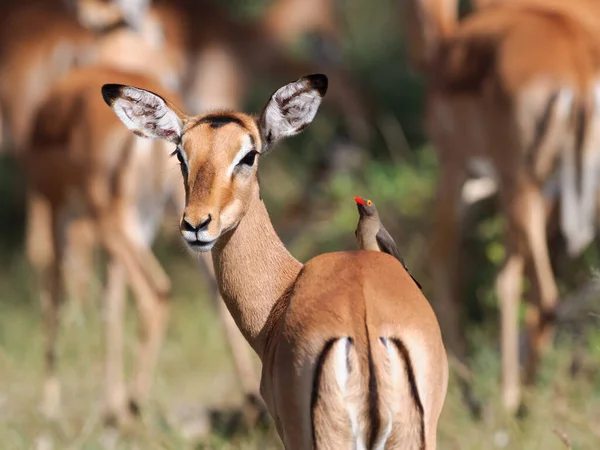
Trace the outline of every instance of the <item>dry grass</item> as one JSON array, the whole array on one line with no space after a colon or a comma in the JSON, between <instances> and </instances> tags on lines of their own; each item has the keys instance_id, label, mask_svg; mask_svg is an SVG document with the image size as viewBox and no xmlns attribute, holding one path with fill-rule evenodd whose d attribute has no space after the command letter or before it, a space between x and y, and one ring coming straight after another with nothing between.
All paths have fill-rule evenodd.
<instances>
[{"instance_id":1,"label":"dry grass","mask_svg":"<svg viewBox=\"0 0 600 450\"><path fill-rule=\"evenodd\" d=\"M64 416L60 426L46 430L37 408L40 390L41 346L42 340L39 311L25 264L18 258L0 268L0 448L12 450L31 449L42 432L50 433L58 449L104 449L107 437L101 422L103 341L98 302L82 307L74 303L65 307L61 342L60 373L64 388ZM214 310L204 297L201 280L187 257L182 253L168 258L168 271L173 276L175 289L172 319L152 394L152 400L141 423L116 441L115 449L262 449L281 448L274 430L255 430L230 436L217 431L198 444L185 439L181 424L184 417L190 426L208 408L232 409L239 403L241 397L215 316ZM492 449L539 450L596 449L600 440L600 379L597 375L599 347L591 347L587 352L582 373L575 380L569 375L570 353L568 346L562 347L547 358L538 388L528 394L528 417L521 421L506 417L500 410L497 388L498 355L491 345L482 346L475 357L474 377L478 393L487 400L482 420L478 423L471 420L461 402L455 384L451 384L439 431L439 448L469 450ZM130 355L135 343L135 317L131 308L128 315L128 350Z\"/></svg>"}]
</instances>

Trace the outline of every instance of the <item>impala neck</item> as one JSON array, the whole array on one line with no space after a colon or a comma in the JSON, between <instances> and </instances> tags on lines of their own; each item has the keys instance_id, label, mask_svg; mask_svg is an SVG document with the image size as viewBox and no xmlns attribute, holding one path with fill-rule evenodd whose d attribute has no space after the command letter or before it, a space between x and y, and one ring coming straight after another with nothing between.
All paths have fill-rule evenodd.
<instances>
[{"instance_id":1,"label":"impala neck","mask_svg":"<svg viewBox=\"0 0 600 450\"><path fill-rule=\"evenodd\" d=\"M251 203L246 214L235 229L220 238L213 249L212 254L215 271L221 294L238 327L248 342L262 359L265 341L263 330L274 306L296 279L303 266L287 250L275 232L264 204L257 191L252 194Z\"/></svg>"}]
</instances>

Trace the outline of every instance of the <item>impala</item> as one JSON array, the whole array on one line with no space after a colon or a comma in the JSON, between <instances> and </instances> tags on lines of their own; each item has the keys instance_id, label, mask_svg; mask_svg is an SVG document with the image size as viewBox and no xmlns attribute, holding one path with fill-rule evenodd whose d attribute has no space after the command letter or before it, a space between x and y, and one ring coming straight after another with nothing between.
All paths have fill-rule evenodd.
<instances>
[{"instance_id":1,"label":"impala","mask_svg":"<svg viewBox=\"0 0 600 450\"><path fill-rule=\"evenodd\" d=\"M129 71L151 73L155 77L163 77L163 82L175 88L187 69L171 46L178 42L163 40L163 18L156 10L145 11L145 0L122 0L106 2L99 0L33 0L3 4L0 8L5 13L4 26L0 30L0 105L8 132L3 144L9 141L18 159L25 160L35 113L56 82L64 77L75 67L97 67L96 64ZM87 295L93 267L91 257L95 239L86 216L69 222L66 241L61 258L66 265L63 271L70 292L77 300ZM26 251L30 262L39 273L46 272L54 257L51 244L50 207L44 194L37 189L27 189L27 204ZM258 396L258 383L249 349L214 287L210 290L226 335L242 390L251 405ZM118 297L123 295L126 280L122 275L110 276L113 271L109 270L107 292ZM183 188L169 191L170 199L166 206L173 206L179 213L184 203ZM215 284L209 254L199 260L211 287ZM149 55L145 49L150 44L164 49L157 56ZM155 212L151 211L147 221L153 222L151 236L156 233ZM127 205L133 209L132 214L144 213L148 209L137 207L134 202ZM112 120L112 126L118 129L123 127L119 121ZM136 32L129 27L126 22L134 22ZM102 123L93 119L89 118L89 124ZM138 193L142 197L157 191L149 190L147 194ZM116 382L114 391L123 391ZM128 13L124 23L122 8ZM141 242L149 246L153 238ZM254 410L244 409L254 416ZM73 8L65 8L67 2Z\"/></svg>"},{"instance_id":2,"label":"impala","mask_svg":"<svg viewBox=\"0 0 600 450\"><path fill-rule=\"evenodd\" d=\"M447 385L447 360L437 320L430 306L401 264L390 255L368 251L328 253L315 257L303 265L290 254L276 235L260 194L257 174L258 162L280 139L297 134L312 122L328 86L325 75L308 75L275 91L257 119L246 114L220 111L189 118L161 96L133 86L107 83L102 89L103 97L127 127L139 136L171 142L182 169L187 201L180 227L184 240L193 251L211 251L220 292L240 330L262 361L261 393L287 449L328 448L436 448L436 425L444 402Z\"/></svg>"},{"instance_id":3,"label":"impala","mask_svg":"<svg viewBox=\"0 0 600 450\"><path fill-rule=\"evenodd\" d=\"M446 341L451 351L461 358L466 356L464 336L460 333L457 296L459 228L457 205L468 171L477 168L495 180L498 188L502 213L506 221L506 258L496 280L501 316L502 398L507 411L515 411L520 403L518 318L522 274L531 273L535 296L527 311L528 351L525 380L530 384L535 378L541 353L552 337L558 291L550 263L546 239L547 206L543 189L555 179L560 183L561 227L572 255L581 251L593 238L600 158L597 149L596 110L598 105L599 7L589 0L577 0L569 5L553 0L513 0L479 3L480 10L458 24L456 0L412 0L405 3L405 14L413 64L420 68L427 78L427 101L426 126L437 152L441 167L436 196L434 232L431 256L434 296Z\"/></svg>"},{"instance_id":4,"label":"impala","mask_svg":"<svg viewBox=\"0 0 600 450\"><path fill-rule=\"evenodd\" d=\"M34 116L30 138L20 158L31 191L49 210L49 221L37 226L49 228L51 249L45 262L36 264L43 282L41 295L45 334L45 379L42 408L49 419L56 419L60 411L60 386L56 373L57 360L56 345L59 328L60 309L64 300L63 275L65 252L73 242L65 241L65 235L76 221L85 225L109 255L105 305L107 314L106 413L111 420L124 421L146 400L167 321L170 281L150 249L163 217L163 211L169 195L183 198L183 189L174 182L172 171L164 170L168 161L162 152L147 152L142 149L150 143L131 135L105 106L97 94L105 77L138 83L153 89L162 90L177 75L177 67L169 58L152 17L148 16L138 24L138 32L119 24L98 38L96 45L98 63L72 70L52 85ZM131 393L128 397L123 378L123 319L126 282L130 284L134 292L140 320L140 345ZM152 146L165 146L159 141Z\"/></svg>"},{"instance_id":5,"label":"impala","mask_svg":"<svg viewBox=\"0 0 600 450\"><path fill-rule=\"evenodd\" d=\"M150 78L105 67L91 67L77 70L62 79L53 89L37 115L29 150L23 160L29 185L50 205L52 258L47 266L41 267L44 290L42 301L45 335L45 380L43 402L44 412L48 418L55 419L60 411L60 386L56 373L57 360L56 343L59 330L60 307L64 299L62 270L64 253L64 235L71 221L82 217L92 225L95 237L109 255L108 276L105 300L107 356L106 375L106 392L107 414L110 419L120 420L127 419L129 406L136 412L139 403L144 401L148 392L167 319L170 281L149 249L160 223L169 188L174 185L164 168L168 161L158 150L150 155L143 149L147 142L131 136L112 115L104 114L104 106L93 93L100 88L102 79L113 78L161 90L161 86ZM123 378L123 348L124 288L127 281L134 291L140 322L140 348L131 396L127 398ZM165 146L157 142L151 146Z\"/></svg>"}]
</instances>

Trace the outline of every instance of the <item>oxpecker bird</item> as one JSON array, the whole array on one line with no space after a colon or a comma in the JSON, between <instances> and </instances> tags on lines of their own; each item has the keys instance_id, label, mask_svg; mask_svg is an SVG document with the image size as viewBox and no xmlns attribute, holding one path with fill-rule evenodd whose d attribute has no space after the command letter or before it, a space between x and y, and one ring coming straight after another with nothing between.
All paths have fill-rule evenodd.
<instances>
[{"instance_id":1,"label":"oxpecker bird","mask_svg":"<svg viewBox=\"0 0 600 450\"><path fill-rule=\"evenodd\" d=\"M365 200L357 196L354 199L357 205L359 216L358 224L355 233L359 249L364 250L380 251L391 255L398 259L408 273L420 289L422 289L421 285L412 275L408 269L393 239L381 222L377 209L371 200Z\"/></svg>"}]
</instances>

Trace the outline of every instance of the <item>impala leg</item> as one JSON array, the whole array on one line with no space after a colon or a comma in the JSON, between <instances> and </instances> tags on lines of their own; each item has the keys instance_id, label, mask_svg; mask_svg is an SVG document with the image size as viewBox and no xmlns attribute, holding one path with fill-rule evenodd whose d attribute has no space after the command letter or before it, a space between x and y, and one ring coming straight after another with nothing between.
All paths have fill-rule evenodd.
<instances>
[{"instance_id":1,"label":"impala leg","mask_svg":"<svg viewBox=\"0 0 600 450\"><path fill-rule=\"evenodd\" d=\"M79 219L72 222L67 231L68 235L65 259L68 288L69 298L74 299L78 302L88 303L90 299L89 294L89 288L91 284L93 276L93 257L94 245L93 226L88 219Z\"/></svg>"},{"instance_id":2,"label":"impala leg","mask_svg":"<svg viewBox=\"0 0 600 450\"><path fill-rule=\"evenodd\" d=\"M93 262L92 258L93 246L93 238L90 225L85 219L72 221L67 231L67 244L64 250L63 260L65 265L64 275L70 297L75 297L78 301L86 296L93 271ZM25 247L28 259L34 266L45 267L53 257L51 230L51 215L50 206L47 201L37 193L30 191L27 195L27 209Z\"/></svg>"},{"instance_id":3,"label":"impala leg","mask_svg":"<svg viewBox=\"0 0 600 450\"><path fill-rule=\"evenodd\" d=\"M201 263L211 285L212 297L217 307L220 320L225 331L227 342L231 351L235 368L245 394L250 395L258 395L259 389L259 382L256 376L252 360L249 346L235 323L224 302L220 297L216 283L215 275L210 254L206 253L201 255Z\"/></svg>"},{"instance_id":4,"label":"impala leg","mask_svg":"<svg viewBox=\"0 0 600 450\"><path fill-rule=\"evenodd\" d=\"M529 205L527 184L522 180L509 179L502 183L501 196L507 219L506 230L507 237L506 248L506 259L497 277L496 286L500 307L502 379L502 400L505 408L510 414L515 413L520 405L521 397L519 350L519 308L522 289L522 278L525 267L526 220L528 220L528 211Z\"/></svg>"},{"instance_id":5,"label":"impala leg","mask_svg":"<svg viewBox=\"0 0 600 450\"><path fill-rule=\"evenodd\" d=\"M168 300L165 294L156 292L143 278L143 274L133 277L132 282L140 323L139 327L140 339L137 362L134 376L130 406L133 413L138 413L140 405L146 400L158 360L159 352L163 342L168 320L169 307Z\"/></svg>"},{"instance_id":6,"label":"impala leg","mask_svg":"<svg viewBox=\"0 0 600 450\"><path fill-rule=\"evenodd\" d=\"M119 422L125 420L126 394L123 363L125 306L126 295L126 274L125 267L117 260L112 257L108 265L106 290L104 297L105 312L106 352L106 362L105 387L107 420Z\"/></svg>"},{"instance_id":7,"label":"impala leg","mask_svg":"<svg viewBox=\"0 0 600 450\"><path fill-rule=\"evenodd\" d=\"M58 223L55 218L50 203L40 195L30 190L27 194L27 209L25 239L26 254L28 259L40 277L40 298L45 338L44 347L44 361L45 373L41 408L45 417L50 420L55 420L58 416L60 404L60 386L56 373L56 345L59 323L60 308L62 301L62 248L57 254L55 247L60 249Z\"/></svg>"},{"instance_id":8,"label":"impala leg","mask_svg":"<svg viewBox=\"0 0 600 450\"><path fill-rule=\"evenodd\" d=\"M528 218L524 221L525 232L531 259L533 276L532 281L535 288L536 298L535 309L530 311L528 315L529 331L528 343L529 351L526 368L526 382L531 383L535 380L541 355L551 340L554 332L554 322L556 307L558 299L558 291L552 269L547 245L546 226L546 206L545 201L537 186L532 184L526 189Z\"/></svg>"},{"instance_id":9,"label":"impala leg","mask_svg":"<svg viewBox=\"0 0 600 450\"><path fill-rule=\"evenodd\" d=\"M460 243L460 225L458 211L461 189L464 182L464 177L461 172L446 166L438 183L434 208L434 232L431 253L431 259L434 295L434 307L444 335L444 340L452 353L460 360L464 362L466 358L466 345L464 333L460 331L460 306L456 300L458 251Z\"/></svg>"},{"instance_id":10,"label":"impala leg","mask_svg":"<svg viewBox=\"0 0 600 450\"><path fill-rule=\"evenodd\" d=\"M524 258L514 249L509 249L507 258L497 278L497 288L500 305L501 339L502 385L502 399L505 409L510 413L514 413L519 406L521 398L519 368L519 319L518 314L521 289L521 280L524 264Z\"/></svg>"},{"instance_id":11,"label":"impala leg","mask_svg":"<svg viewBox=\"0 0 600 450\"><path fill-rule=\"evenodd\" d=\"M240 382L248 404L245 412L246 418L250 423L256 423L259 417L266 409L259 392L259 380L256 373L251 356L250 348L237 326L225 304L219 294L214 271L211 254L209 253L202 253L199 260L201 268L210 284L211 296L217 308L218 314L226 336L226 340L230 350L239 382Z\"/></svg>"},{"instance_id":12,"label":"impala leg","mask_svg":"<svg viewBox=\"0 0 600 450\"><path fill-rule=\"evenodd\" d=\"M461 331L460 320L461 305L457 301L459 271L458 266L459 262L458 257L461 235L458 206L460 202L461 192L465 179L465 175L461 168L452 165L443 161L441 178L438 182L434 207L434 226L433 243L430 256L431 262L434 294L433 299L433 304L448 350L462 363L467 365L466 335ZM472 391L470 380L459 376L459 385L465 402L474 416L479 416L481 406Z\"/></svg>"},{"instance_id":13,"label":"impala leg","mask_svg":"<svg viewBox=\"0 0 600 450\"><path fill-rule=\"evenodd\" d=\"M130 241L125 239L134 258L138 263L139 273L132 273L132 286L140 321L139 326L139 344L138 357L133 381L131 402L130 406L133 413L138 413L140 405L146 400L158 360L159 353L163 343L169 315L169 299L171 291L171 282L153 253L141 246L136 246Z\"/></svg>"},{"instance_id":14,"label":"impala leg","mask_svg":"<svg viewBox=\"0 0 600 450\"><path fill-rule=\"evenodd\" d=\"M51 218L52 212L50 203L35 191L28 190L26 201L27 205L25 239L26 255L31 264L41 270L43 268L49 265L54 258L52 246L52 229Z\"/></svg>"},{"instance_id":15,"label":"impala leg","mask_svg":"<svg viewBox=\"0 0 600 450\"><path fill-rule=\"evenodd\" d=\"M41 303L45 334L44 354L45 374L42 407L43 413L48 420L56 420L60 412L60 384L56 373L57 359L57 343L60 324L60 311L64 298L64 281L62 272L63 262L64 231L63 225L57 216L56 211L52 211L50 220L51 226L51 248L52 256L44 271L43 280L44 287L41 294Z\"/></svg>"},{"instance_id":16,"label":"impala leg","mask_svg":"<svg viewBox=\"0 0 600 450\"><path fill-rule=\"evenodd\" d=\"M527 334L526 339L527 351L524 366L525 372L524 379L525 385L532 385L535 381L536 375L540 360L540 354L539 350L541 334L541 310L538 302L539 294L539 290L536 286L533 292L528 295L528 300L526 310L525 321ZM534 279L533 273L527 277L533 281ZM531 284L537 284L534 282Z\"/></svg>"},{"instance_id":17,"label":"impala leg","mask_svg":"<svg viewBox=\"0 0 600 450\"><path fill-rule=\"evenodd\" d=\"M139 245L135 245L130 239L124 238L122 243L127 246L127 251L135 259L136 263L141 269L149 282L152 286L157 295L164 297L169 297L171 290L171 283L170 279L159 262L151 251L144 247Z\"/></svg>"},{"instance_id":18,"label":"impala leg","mask_svg":"<svg viewBox=\"0 0 600 450\"><path fill-rule=\"evenodd\" d=\"M234 320L222 299L218 296L219 301L217 305L219 317L222 325L225 331L226 338L232 355L234 366L246 397L256 397L260 398L259 391L259 383L251 356L250 349L246 341L237 326Z\"/></svg>"},{"instance_id":19,"label":"impala leg","mask_svg":"<svg viewBox=\"0 0 600 450\"><path fill-rule=\"evenodd\" d=\"M138 263L140 259L139 255L132 254L132 249L136 249L135 245L125 237L125 235L106 225L102 232L105 245L109 254L118 259L124 266L133 291L140 320L140 342L138 350L138 357L133 382L130 407L133 413L139 413L139 406L146 398L149 391L160 348L161 347L168 318L168 293L159 292L151 285L144 270Z\"/></svg>"}]
</instances>

